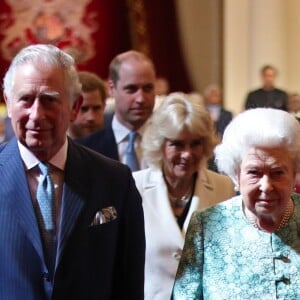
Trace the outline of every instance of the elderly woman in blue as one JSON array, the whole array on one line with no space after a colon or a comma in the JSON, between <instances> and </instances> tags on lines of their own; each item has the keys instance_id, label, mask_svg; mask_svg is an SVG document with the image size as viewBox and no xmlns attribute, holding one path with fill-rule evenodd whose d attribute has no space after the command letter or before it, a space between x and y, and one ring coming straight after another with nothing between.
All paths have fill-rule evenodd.
<instances>
[{"instance_id":1,"label":"elderly woman in blue","mask_svg":"<svg viewBox=\"0 0 300 300\"><path fill-rule=\"evenodd\" d=\"M268 108L258 108L243 112L233 119L225 131L222 142L215 150L216 162L219 169L231 177L240 191L240 195L201 212L194 213L188 228L184 248L178 269L173 290L173 296L175 300L193 299L217 300L252 299L288 299L293 300L300 299L300 196L293 193L296 174L300 168L300 126L297 120L291 115L284 111Z\"/></svg>"}]
</instances>

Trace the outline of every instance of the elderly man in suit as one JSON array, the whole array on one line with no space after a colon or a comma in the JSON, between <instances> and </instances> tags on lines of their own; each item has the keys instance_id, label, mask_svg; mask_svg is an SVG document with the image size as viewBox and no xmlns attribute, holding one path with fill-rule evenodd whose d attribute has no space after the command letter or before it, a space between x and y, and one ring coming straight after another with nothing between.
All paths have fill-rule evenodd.
<instances>
[{"instance_id":1,"label":"elderly man in suit","mask_svg":"<svg viewBox=\"0 0 300 300\"><path fill-rule=\"evenodd\" d=\"M127 164L134 171L145 168L146 164L142 157L140 145L145 123L152 113L155 101L155 72L153 63L148 57L141 53L136 51L130 50L116 56L112 61L109 68L109 77L108 84L110 96L114 98L115 102L115 114L106 118L104 129L78 141L80 143L104 155ZM128 162L127 151L130 141L130 133L135 133L136 137L134 143L135 154L138 160L137 165L133 166Z\"/></svg>"},{"instance_id":2,"label":"elderly man in suit","mask_svg":"<svg viewBox=\"0 0 300 300\"><path fill-rule=\"evenodd\" d=\"M14 59L4 78L4 96L16 137L0 148L0 172L1 176L0 195L0 298L13 300L26 299L46 300L51 299L108 299L143 299L145 237L144 236L144 220L140 197L135 187L130 171L126 166L97 154L72 142L66 135L70 120L75 118L80 105L80 94L81 90L73 59L67 54L52 45L35 45L24 48Z\"/></svg>"}]
</instances>

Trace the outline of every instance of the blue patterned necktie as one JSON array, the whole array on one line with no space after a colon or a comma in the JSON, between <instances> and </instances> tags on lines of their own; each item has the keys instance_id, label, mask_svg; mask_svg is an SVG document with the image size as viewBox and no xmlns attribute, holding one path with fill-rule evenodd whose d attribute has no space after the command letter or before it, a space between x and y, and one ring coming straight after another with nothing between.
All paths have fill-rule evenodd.
<instances>
[{"instance_id":1,"label":"blue patterned necktie","mask_svg":"<svg viewBox=\"0 0 300 300\"><path fill-rule=\"evenodd\" d=\"M126 152L126 165L128 165L132 172L135 171L139 170L139 165L137 157L135 150L135 140L138 135L138 133L133 131L131 131L128 136L128 146Z\"/></svg>"},{"instance_id":2,"label":"blue patterned necktie","mask_svg":"<svg viewBox=\"0 0 300 300\"><path fill-rule=\"evenodd\" d=\"M44 227L46 231L54 229L53 213L54 201L54 186L51 178L49 172L49 165L42 162L38 165L41 171L42 175L42 177L38 184L37 191L37 199L43 219L44 223Z\"/></svg>"}]
</instances>

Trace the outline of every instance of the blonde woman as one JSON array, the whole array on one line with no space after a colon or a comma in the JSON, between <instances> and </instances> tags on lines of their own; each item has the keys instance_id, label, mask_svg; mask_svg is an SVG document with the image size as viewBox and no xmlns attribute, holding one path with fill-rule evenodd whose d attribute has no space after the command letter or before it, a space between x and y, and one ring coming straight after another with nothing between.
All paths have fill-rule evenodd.
<instances>
[{"instance_id":1,"label":"blonde woman","mask_svg":"<svg viewBox=\"0 0 300 300\"><path fill-rule=\"evenodd\" d=\"M149 164L149 168L144 170L133 173L138 190L142 196L145 219L146 245L145 286L145 300L163 300L170 299L176 272L184 241L186 229L192 214L196 210L200 210L227 199L234 195L234 187L229 177L215 173L206 169L206 162L211 157L216 142L214 134L214 129L212 121L204 106L191 100L186 95L179 93L169 95L154 113L144 133L142 143L144 157Z\"/></svg>"}]
</instances>

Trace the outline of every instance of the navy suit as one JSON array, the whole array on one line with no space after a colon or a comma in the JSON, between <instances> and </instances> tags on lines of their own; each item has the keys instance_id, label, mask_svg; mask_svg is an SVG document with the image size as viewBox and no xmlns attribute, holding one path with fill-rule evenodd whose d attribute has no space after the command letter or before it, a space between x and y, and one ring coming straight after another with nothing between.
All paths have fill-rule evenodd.
<instances>
[{"instance_id":1,"label":"navy suit","mask_svg":"<svg viewBox=\"0 0 300 300\"><path fill-rule=\"evenodd\" d=\"M0 172L1 176L0 197L0 299L11 300L35 300L53 299L58 300L77 299L100 300L123 299L134 300L143 299L145 242L144 231L144 223L141 199L134 184L130 171L126 166L96 154L91 151L73 143L69 140L67 159L65 169L61 208L61 212L55 273L53 284L48 277L48 272L43 255L41 239L22 160L14 137L9 143L1 146L0 151ZM95 215L98 211L107 207L115 207L117 214L117 218L107 223L91 226Z\"/></svg>"},{"instance_id":2,"label":"navy suit","mask_svg":"<svg viewBox=\"0 0 300 300\"><path fill-rule=\"evenodd\" d=\"M103 129L92 134L86 137L81 138L76 140L76 142L104 155L105 156L115 160L119 161L119 158L118 149L114 134L112 127L112 122L113 114L108 114L110 115L105 115L104 127Z\"/></svg>"}]
</instances>

